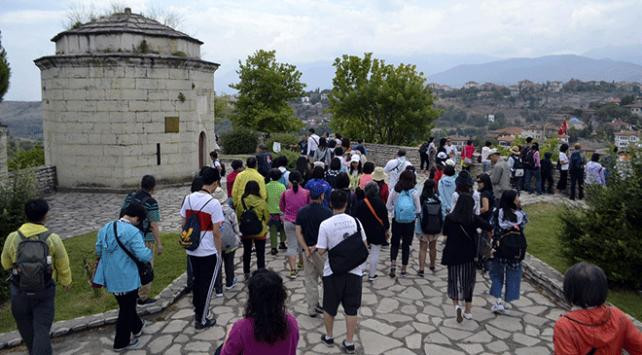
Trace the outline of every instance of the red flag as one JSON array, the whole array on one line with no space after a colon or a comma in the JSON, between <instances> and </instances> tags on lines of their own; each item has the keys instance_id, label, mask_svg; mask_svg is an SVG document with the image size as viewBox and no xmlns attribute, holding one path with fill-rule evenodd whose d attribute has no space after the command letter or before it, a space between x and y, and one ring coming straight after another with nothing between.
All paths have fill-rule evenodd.
<instances>
[{"instance_id":1,"label":"red flag","mask_svg":"<svg viewBox=\"0 0 642 355\"><path fill-rule=\"evenodd\" d=\"M568 124L566 119L564 119L558 131L558 135L561 136L562 136L566 135L568 127Z\"/></svg>"}]
</instances>

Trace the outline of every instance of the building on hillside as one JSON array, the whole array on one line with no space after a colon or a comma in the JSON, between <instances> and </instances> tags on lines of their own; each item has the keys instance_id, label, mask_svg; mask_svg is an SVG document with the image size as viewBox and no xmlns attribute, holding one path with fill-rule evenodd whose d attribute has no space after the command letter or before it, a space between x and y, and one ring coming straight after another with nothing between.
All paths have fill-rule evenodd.
<instances>
[{"instance_id":1,"label":"building on hillside","mask_svg":"<svg viewBox=\"0 0 642 355\"><path fill-rule=\"evenodd\" d=\"M548 91L553 92L560 92L563 88L563 82L559 81L549 81L551 82L547 82L547 87Z\"/></svg>"},{"instance_id":2,"label":"building on hillside","mask_svg":"<svg viewBox=\"0 0 642 355\"><path fill-rule=\"evenodd\" d=\"M44 142L46 164L56 166L59 185L64 188L128 189L138 185L142 175L153 174L162 184L189 180L198 169L208 163L208 152L215 147L214 114L214 73L220 65L200 59L201 41L139 14L133 14L129 8L122 12L99 18L60 33L53 37L56 46L55 55L36 58L35 63L41 71Z\"/></svg>"},{"instance_id":3,"label":"building on hillside","mask_svg":"<svg viewBox=\"0 0 642 355\"><path fill-rule=\"evenodd\" d=\"M301 103L304 104L310 104L310 98L308 96L304 96L299 99L301 99Z\"/></svg>"},{"instance_id":4,"label":"building on hillside","mask_svg":"<svg viewBox=\"0 0 642 355\"><path fill-rule=\"evenodd\" d=\"M495 121L495 115L493 114L488 114L487 117L488 122L490 123L494 123Z\"/></svg>"},{"instance_id":5,"label":"building on hillside","mask_svg":"<svg viewBox=\"0 0 642 355\"><path fill-rule=\"evenodd\" d=\"M474 81L470 81L466 83L465 83L463 87L465 89L478 88L480 84Z\"/></svg>"},{"instance_id":6,"label":"building on hillside","mask_svg":"<svg viewBox=\"0 0 642 355\"><path fill-rule=\"evenodd\" d=\"M614 140L615 146L619 149L625 149L632 145L638 145L640 141L639 136L639 132L635 131L619 131L614 134Z\"/></svg>"},{"instance_id":7,"label":"building on hillside","mask_svg":"<svg viewBox=\"0 0 642 355\"><path fill-rule=\"evenodd\" d=\"M8 131L6 126L0 123L0 176L5 176L8 172Z\"/></svg>"},{"instance_id":8,"label":"building on hillside","mask_svg":"<svg viewBox=\"0 0 642 355\"><path fill-rule=\"evenodd\" d=\"M499 145L505 147L511 147L513 143L516 138L514 135L501 135L496 137L497 140Z\"/></svg>"},{"instance_id":9,"label":"building on hillside","mask_svg":"<svg viewBox=\"0 0 642 355\"><path fill-rule=\"evenodd\" d=\"M628 123L620 119L615 119L610 122L607 125L610 127L615 131L624 131L631 130L632 128L631 124Z\"/></svg>"},{"instance_id":10,"label":"building on hillside","mask_svg":"<svg viewBox=\"0 0 642 355\"><path fill-rule=\"evenodd\" d=\"M524 138L530 137L534 139L536 141L542 141L546 139L546 135L545 137L542 127L533 126L529 126L522 131L521 137Z\"/></svg>"},{"instance_id":11,"label":"building on hillside","mask_svg":"<svg viewBox=\"0 0 642 355\"><path fill-rule=\"evenodd\" d=\"M642 101L640 101L624 106L629 109L631 113L632 114L639 117L640 116L642 116Z\"/></svg>"},{"instance_id":12,"label":"building on hillside","mask_svg":"<svg viewBox=\"0 0 642 355\"><path fill-rule=\"evenodd\" d=\"M618 97L610 97L606 99L605 102L608 103L619 105L621 103L621 99Z\"/></svg>"}]
</instances>

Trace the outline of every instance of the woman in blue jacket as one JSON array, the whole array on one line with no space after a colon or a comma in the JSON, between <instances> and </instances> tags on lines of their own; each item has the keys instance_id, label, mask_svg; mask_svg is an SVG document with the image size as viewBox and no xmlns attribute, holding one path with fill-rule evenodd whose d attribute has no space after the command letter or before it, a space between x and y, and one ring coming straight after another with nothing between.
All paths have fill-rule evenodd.
<instances>
[{"instance_id":1,"label":"woman in blue jacket","mask_svg":"<svg viewBox=\"0 0 642 355\"><path fill-rule=\"evenodd\" d=\"M107 223L98 233L96 244L96 253L100 260L97 267L93 282L106 288L108 292L114 294L119 305L119 312L116 327L116 335L114 341L114 351L123 351L137 344L138 338L142 333L144 323L136 313L136 303L138 296L138 290L141 284L136 263L125 253L116 240L115 229L117 230L118 237L123 246L141 262L151 261L152 251L145 246L142 234L137 226L144 218L146 213L145 208L139 204L130 204L125 210L122 218L118 221Z\"/></svg>"},{"instance_id":2,"label":"woman in blue jacket","mask_svg":"<svg viewBox=\"0 0 642 355\"><path fill-rule=\"evenodd\" d=\"M451 213L454 207L453 200L453 194L456 189L456 181L457 175L455 171L454 165L449 164L447 163L444 168L443 171L444 174L439 181L438 186L438 193L441 204L442 212L442 218L445 218L450 213Z\"/></svg>"}]
</instances>

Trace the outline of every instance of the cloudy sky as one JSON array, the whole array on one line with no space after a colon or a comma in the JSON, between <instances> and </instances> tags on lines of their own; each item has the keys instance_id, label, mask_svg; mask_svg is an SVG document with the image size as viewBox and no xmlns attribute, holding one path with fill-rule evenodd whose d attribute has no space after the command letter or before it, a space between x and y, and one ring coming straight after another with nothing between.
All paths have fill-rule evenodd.
<instances>
[{"instance_id":1,"label":"cloudy sky","mask_svg":"<svg viewBox=\"0 0 642 355\"><path fill-rule=\"evenodd\" d=\"M481 54L501 58L573 53L580 54L590 49L614 45L639 45L642 34L640 23L642 0L538 0L414 1L389 0L335 0L206 0L121 0L114 3L131 7L133 12L166 11L179 15L181 22L179 29L205 42L202 51L204 59L222 64L219 75L229 75L235 70L238 60L260 48L277 50L278 59L299 65L328 61L343 53L358 54L371 50L378 57L428 56L432 54ZM4 100L40 100L39 71L33 63L33 59L54 53L54 45L49 39L62 30L70 9L77 8L104 10L109 1L103 0L0 0L0 30L13 72L10 89Z\"/></svg>"}]
</instances>

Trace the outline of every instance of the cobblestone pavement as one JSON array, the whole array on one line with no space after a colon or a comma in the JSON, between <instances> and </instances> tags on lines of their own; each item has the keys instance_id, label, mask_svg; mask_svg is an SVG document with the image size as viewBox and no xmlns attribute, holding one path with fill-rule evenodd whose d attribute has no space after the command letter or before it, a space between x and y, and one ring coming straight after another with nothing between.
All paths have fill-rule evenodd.
<instances>
[{"instance_id":1,"label":"cobblestone pavement","mask_svg":"<svg viewBox=\"0 0 642 355\"><path fill-rule=\"evenodd\" d=\"M447 296L447 271L439 264L434 275L428 269L425 278L415 277L418 244L414 241L409 274L406 278L392 279L386 276L389 265L387 249L382 252L379 264L379 278L373 283L363 282L363 295L356 341L358 354L461 354L495 353L504 354L547 354L552 352L552 326L563 311L524 280L521 299L513 303L510 315L497 317L488 310L492 300L488 295L489 281L487 275L478 275L472 312L475 320L465 320L460 325L454 318L454 308ZM217 320L217 325L203 332L196 332L193 326L193 314L190 295L185 296L162 313L146 317L149 322L137 347L127 354L151 354L212 353L222 340L227 327L242 316L246 295L244 285L240 284L235 289L225 292L224 297L212 299L212 310ZM80 234L70 229L74 225L83 232L94 230L115 215L123 194L60 193L49 197L52 208L49 227L67 236ZM340 354L339 346L329 348L320 342L323 326L322 319L307 316L302 275L294 280L287 280L283 255L273 256L267 254L268 268L282 272L290 295L287 308L297 316L300 330L299 350L301 354ZM113 342L114 326L106 326L54 339L54 352L58 354L110 354ZM157 193L163 217L163 231L174 229L177 223L177 210L184 194L188 191L186 187L162 190ZM339 344L345 337L345 322L340 310L335 323L335 337ZM523 199L525 204L537 202L552 202L558 197L525 195ZM24 346L1 352L11 354L25 353ZM241 278L240 260L237 260L236 275Z\"/></svg>"}]
</instances>

